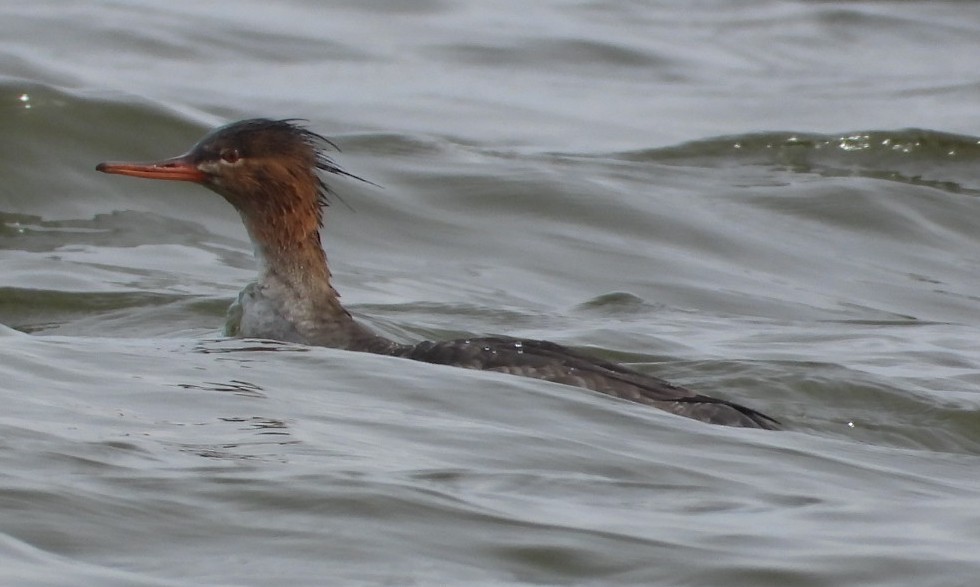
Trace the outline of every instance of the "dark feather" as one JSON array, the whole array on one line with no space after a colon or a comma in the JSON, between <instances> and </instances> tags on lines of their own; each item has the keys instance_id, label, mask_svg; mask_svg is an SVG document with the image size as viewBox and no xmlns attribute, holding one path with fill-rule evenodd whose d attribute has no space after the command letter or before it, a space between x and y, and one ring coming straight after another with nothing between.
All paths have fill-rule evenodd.
<instances>
[{"instance_id":1,"label":"dark feather","mask_svg":"<svg viewBox=\"0 0 980 587\"><path fill-rule=\"evenodd\" d=\"M493 371L531 377L585 388L633 402L654 406L674 413L717 424L777 430L779 422L759 412L732 402L702 395L658 378L641 373L618 364L598 359L551 342L503 337L489 337L435 342L425 342L403 349L402 356L430 363L453 365L473 369Z\"/></svg>"}]
</instances>

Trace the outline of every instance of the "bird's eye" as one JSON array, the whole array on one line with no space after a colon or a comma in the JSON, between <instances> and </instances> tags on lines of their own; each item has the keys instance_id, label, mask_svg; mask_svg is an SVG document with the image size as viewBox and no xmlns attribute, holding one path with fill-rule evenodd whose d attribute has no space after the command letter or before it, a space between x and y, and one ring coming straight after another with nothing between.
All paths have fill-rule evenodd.
<instances>
[{"instance_id":1,"label":"bird's eye","mask_svg":"<svg viewBox=\"0 0 980 587\"><path fill-rule=\"evenodd\" d=\"M236 163L240 158L240 154L238 150L233 148L223 150L220 154L220 157L225 163L232 164Z\"/></svg>"}]
</instances>

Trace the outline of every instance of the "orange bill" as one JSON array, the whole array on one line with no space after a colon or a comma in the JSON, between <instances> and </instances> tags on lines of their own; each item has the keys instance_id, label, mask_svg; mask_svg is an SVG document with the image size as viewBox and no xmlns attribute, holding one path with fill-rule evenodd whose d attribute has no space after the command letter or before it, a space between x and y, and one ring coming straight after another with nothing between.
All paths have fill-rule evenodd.
<instances>
[{"instance_id":1,"label":"orange bill","mask_svg":"<svg viewBox=\"0 0 980 587\"><path fill-rule=\"evenodd\" d=\"M208 177L205 173L199 170L196 165L191 162L187 156L183 156L161 161L143 163L133 162L104 162L97 165L96 170L105 173L144 178L202 183L206 181Z\"/></svg>"}]
</instances>

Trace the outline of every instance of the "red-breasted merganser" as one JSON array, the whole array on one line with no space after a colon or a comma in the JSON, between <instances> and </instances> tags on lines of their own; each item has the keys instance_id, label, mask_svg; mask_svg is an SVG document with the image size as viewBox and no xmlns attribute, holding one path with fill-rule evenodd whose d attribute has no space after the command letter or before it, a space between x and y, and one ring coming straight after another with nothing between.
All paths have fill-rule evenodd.
<instances>
[{"instance_id":1,"label":"red-breasted merganser","mask_svg":"<svg viewBox=\"0 0 980 587\"><path fill-rule=\"evenodd\" d=\"M775 430L779 422L759 412L728 401L705 396L662 380L549 342L506 337L485 337L404 345L377 335L356 321L338 300L319 235L328 188L318 172L355 177L339 168L323 151L333 143L291 120L250 119L214 129L182 156L153 163L103 162L96 167L97 171L136 177L195 182L220 194L239 212L253 244L258 265L258 279L243 290L232 312L238 318L230 323L226 333L245 337L270 339L402 357L427 362L531 377L589 389L709 423Z\"/></svg>"}]
</instances>

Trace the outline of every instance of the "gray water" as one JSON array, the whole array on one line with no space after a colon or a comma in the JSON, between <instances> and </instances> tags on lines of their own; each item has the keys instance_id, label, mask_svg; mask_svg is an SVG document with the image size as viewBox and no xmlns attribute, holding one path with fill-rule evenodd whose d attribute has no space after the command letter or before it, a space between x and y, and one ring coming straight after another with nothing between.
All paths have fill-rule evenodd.
<instances>
[{"instance_id":1,"label":"gray water","mask_svg":"<svg viewBox=\"0 0 980 587\"><path fill-rule=\"evenodd\" d=\"M980 230L980 4L964 2L297 1L286 3L5 3L0 24L0 584L21 586L440 585L974 585L980 569ZM225 307L254 273L249 244L234 210L202 187L104 176L93 165L106 159L153 159L178 155L215 124L253 116L300 117L338 143L344 168L381 186L336 178L324 239L338 288L354 314L388 335L404 341L497 333L554 340L774 415L788 428L776 433L715 427L556 384L320 348L220 338Z\"/></svg>"}]
</instances>

